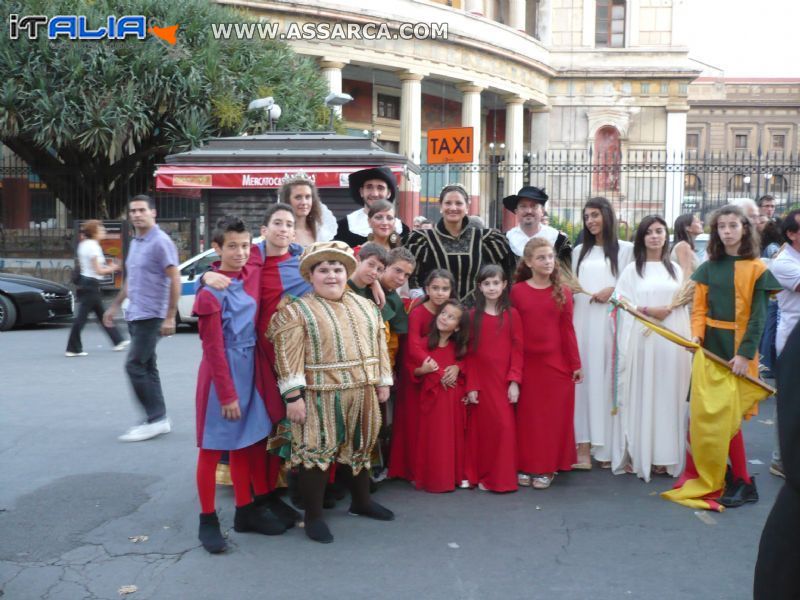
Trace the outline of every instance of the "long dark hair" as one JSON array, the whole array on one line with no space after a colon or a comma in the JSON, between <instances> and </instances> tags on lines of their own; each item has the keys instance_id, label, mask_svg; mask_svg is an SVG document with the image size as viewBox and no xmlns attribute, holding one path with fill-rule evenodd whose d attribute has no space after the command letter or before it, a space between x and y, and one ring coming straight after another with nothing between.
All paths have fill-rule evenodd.
<instances>
[{"instance_id":1,"label":"long dark hair","mask_svg":"<svg viewBox=\"0 0 800 600\"><path fill-rule=\"evenodd\" d=\"M760 243L758 234L750 220L738 206L730 204L715 211L712 215L710 221L710 233L707 248L707 255L710 260L720 260L726 256L726 251L718 232L718 221L721 216L736 215L742 226L743 230L742 238L738 252L738 256L750 259L758 258L760 254Z\"/></svg>"},{"instance_id":2,"label":"long dark hair","mask_svg":"<svg viewBox=\"0 0 800 600\"><path fill-rule=\"evenodd\" d=\"M687 228L691 226L695 217L693 214L685 214L678 216L674 223L673 234L673 248L681 241L688 243L692 250L695 250L694 238L687 233Z\"/></svg>"},{"instance_id":3,"label":"long dark hair","mask_svg":"<svg viewBox=\"0 0 800 600\"><path fill-rule=\"evenodd\" d=\"M668 228L665 220L659 216L655 215L649 215L644 217L638 226L636 231L633 251L635 260L636 270L639 277L643 277L643 271L647 258L647 250L645 242L645 238L648 230L653 224L661 224L665 232L665 242L662 247L660 260L665 267L672 278L677 279L674 267L670 258L670 249L667 236Z\"/></svg>"},{"instance_id":4,"label":"long dark hair","mask_svg":"<svg viewBox=\"0 0 800 600\"><path fill-rule=\"evenodd\" d=\"M461 312L458 329L448 339L453 341L455 345L457 358L461 358L466 354L470 333L470 329L469 314L466 308L456 299L449 299L439 307L435 316L431 323L429 332L427 345L429 350L436 348L439 344L440 340L440 333L437 326L438 315L448 306L456 306Z\"/></svg>"},{"instance_id":5,"label":"long dark hair","mask_svg":"<svg viewBox=\"0 0 800 600\"><path fill-rule=\"evenodd\" d=\"M511 307L509 289L509 282L505 271L498 265L490 264L482 267L476 279L474 316L472 323L472 329L473 333L471 346L473 350L477 350L481 331L482 319L486 309L486 299L480 288L480 284L487 279L494 277L499 277L506 285L496 303L496 307L499 319L498 322L498 330L502 325L505 314Z\"/></svg>"},{"instance_id":6,"label":"long dark hair","mask_svg":"<svg viewBox=\"0 0 800 600\"><path fill-rule=\"evenodd\" d=\"M576 276L579 272L581 264L585 256L595 245L595 238L587 229L585 223L585 209L592 208L600 210L603 218L603 226L602 230L604 254L610 263L612 274L616 277L619 271L618 264L619 243L617 229L617 219L610 203L605 197L593 197L587 201L583 208L582 214L584 219L583 239L576 269Z\"/></svg>"},{"instance_id":7,"label":"long dark hair","mask_svg":"<svg viewBox=\"0 0 800 600\"><path fill-rule=\"evenodd\" d=\"M456 288L456 284L455 279L452 273L445 269L433 269L426 277L423 286L425 293L423 300L423 302L427 301L429 298L427 294L427 287L432 283L434 279L441 278L446 279L450 282L451 288L451 298L455 298Z\"/></svg>"}]
</instances>

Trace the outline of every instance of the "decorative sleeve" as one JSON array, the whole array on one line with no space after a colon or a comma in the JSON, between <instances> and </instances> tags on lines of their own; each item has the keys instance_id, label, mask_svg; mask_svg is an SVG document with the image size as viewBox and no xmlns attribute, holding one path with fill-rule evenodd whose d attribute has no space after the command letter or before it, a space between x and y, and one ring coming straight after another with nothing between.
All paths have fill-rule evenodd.
<instances>
[{"instance_id":1,"label":"decorative sleeve","mask_svg":"<svg viewBox=\"0 0 800 600\"><path fill-rule=\"evenodd\" d=\"M562 341L562 349L567 364L573 372L581 368L581 363L576 336L573 323L573 319L574 305L572 292L564 285L563 292L565 299L565 303L561 311L560 326L560 330Z\"/></svg>"},{"instance_id":2,"label":"decorative sleeve","mask_svg":"<svg viewBox=\"0 0 800 600\"><path fill-rule=\"evenodd\" d=\"M517 258L511 250L508 239L505 235L498 230L494 229L483 229L482 243L487 262L501 266L506 273L509 279L512 279L517 263Z\"/></svg>"},{"instance_id":3,"label":"decorative sleeve","mask_svg":"<svg viewBox=\"0 0 800 600\"><path fill-rule=\"evenodd\" d=\"M695 288L691 318L691 326L692 336L699 339L702 344L705 337L706 323L708 308L708 286L698 281ZM691 278L696 280L695 276L698 271L696 271Z\"/></svg>"},{"instance_id":4,"label":"decorative sleeve","mask_svg":"<svg viewBox=\"0 0 800 600\"><path fill-rule=\"evenodd\" d=\"M338 224L334 215L328 207L324 203L320 202L320 206L321 222L318 223L316 239L317 242L330 241L336 237L338 230Z\"/></svg>"},{"instance_id":5,"label":"decorative sleeve","mask_svg":"<svg viewBox=\"0 0 800 600\"><path fill-rule=\"evenodd\" d=\"M514 382L521 384L523 376L524 352L523 326L521 317L517 309L512 307L509 312L511 321L510 326L511 339L510 340L510 357L509 370L507 376L507 382Z\"/></svg>"},{"instance_id":6,"label":"decorative sleeve","mask_svg":"<svg viewBox=\"0 0 800 600\"><path fill-rule=\"evenodd\" d=\"M411 276L409 284L411 288L415 288L422 287L426 278L428 273L435 268L435 264L431 264L431 255L430 242L424 231L416 230L410 233L406 247L414 256L416 261L416 265L414 271Z\"/></svg>"},{"instance_id":7,"label":"decorative sleeve","mask_svg":"<svg viewBox=\"0 0 800 600\"><path fill-rule=\"evenodd\" d=\"M194 314L198 315L198 326L203 352L203 361L210 371L212 381L221 405L227 405L237 400L238 396L231 375L230 368L225 351L225 346L223 334L221 305L216 297L207 290L201 290L196 297L193 310Z\"/></svg>"},{"instance_id":8,"label":"decorative sleeve","mask_svg":"<svg viewBox=\"0 0 800 600\"><path fill-rule=\"evenodd\" d=\"M305 366L305 351L306 323L300 312L296 303L291 303L278 310L272 318L266 335L275 346L275 370L277 374L278 386L282 397L286 397L289 392L306 387Z\"/></svg>"},{"instance_id":9,"label":"decorative sleeve","mask_svg":"<svg viewBox=\"0 0 800 600\"><path fill-rule=\"evenodd\" d=\"M393 385L393 367L390 358L388 348L385 328L384 323L381 319L380 313L376 305L374 311L378 326L376 329L376 339L379 358L379 364L378 368L379 382L376 386L389 386Z\"/></svg>"}]
</instances>

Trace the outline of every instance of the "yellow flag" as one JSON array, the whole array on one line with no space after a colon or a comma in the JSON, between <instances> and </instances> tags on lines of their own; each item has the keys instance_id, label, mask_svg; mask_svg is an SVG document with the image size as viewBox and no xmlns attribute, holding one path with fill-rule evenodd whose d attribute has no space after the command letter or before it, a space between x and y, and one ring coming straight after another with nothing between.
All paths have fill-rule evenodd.
<instances>
[{"instance_id":1,"label":"yellow flag","mask_svg":"<svg viewBox=\"0 0 800 600\"><path fill-rule=\"evenodd\" d=\"M739 430L742 420L758 402L769 396L769 392L755 383L735 375L725 366L709 358L701 351L696 351L693 359L690 407L690 433L691 455L695 469L687 468L678 487L662 494L664 498L692 508L708 509L722 511L723 507L716 502L723 487L730 441ZM680 336L669 330L642 319L637 319L660 335L684 347L700 349L699 345Z\"/></svg>"}]
</instances>

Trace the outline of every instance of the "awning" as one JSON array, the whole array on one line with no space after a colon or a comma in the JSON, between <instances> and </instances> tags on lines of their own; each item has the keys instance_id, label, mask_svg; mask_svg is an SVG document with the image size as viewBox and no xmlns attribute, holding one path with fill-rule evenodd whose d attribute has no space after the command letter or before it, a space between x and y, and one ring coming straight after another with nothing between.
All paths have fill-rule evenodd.
<instances>
[{"instance_id":1,"label":"awning","mask_svg":"<svg viewBox=\"0 0 800 600\"><path fill-rule=\"evenodd\" d=\"M313 181L318 188L348 188L348 175L354 172L374 166L296 166L288 165L272 167L254 166L210 166L188 165L158 165L156 172L156 190L238 189L277 189L287 180L298 175L304 175ZM384 165L390 169L399 183L405 175L406 169L405 165Z\"/></svg>"}]
</instances>

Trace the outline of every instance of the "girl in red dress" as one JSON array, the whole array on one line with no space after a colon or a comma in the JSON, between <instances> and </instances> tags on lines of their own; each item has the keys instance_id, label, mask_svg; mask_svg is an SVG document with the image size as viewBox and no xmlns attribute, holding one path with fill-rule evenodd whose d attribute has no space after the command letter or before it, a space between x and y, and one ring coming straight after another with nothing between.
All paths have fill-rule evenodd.
<instances>
[{"instance_id":1,"label":"girl in red dress","mask_svg":"<svg viewBox=\"0 0 800 600\"><path fill-rule=\"evenodd\" d=\"M464 447L465 421L463 359L466 352L469 333L469 316L465 308L453 299L448 299L441 307L431 326L427 344L428 356L422 361L414 364L414 374L421 379L418 413L419 426L414 473L416 488L435 493L452 491L458 486L468 487L465 477Z\"/></svg>"},{"instance_id":2,"label":"girl in red dress","mask_svg":"<svg viewBox=\"0 0 800 600\"><path fill-rule=\"evenodd\" d=\"M517 490L517 456L514 406L519 398L519 385L522 379L523 345L521 316L510 304L507 276L501 267L487 264L480 272L476 281L476 307L471 311L472 335L467 362L468 415L467 426L467 471L470 484L484 491L508 492Z\"/></svg>"},{"instance_id":3,"label":"girl in red dress","mask_svg":"<svg viewBox=\"0 0 800 600\"><path fill-rule=\"evenodd\" d=\"M418 423L419 387L419 380L414 377L413 371L415 367L422 363L429 354L427 347L427 337L435 315L443 304L452 297L456 286L453 276L449 271L438 269L431 272L426 280L424 287L426 295L422 301L409 307L409 322L406 342L402 347L398 370L397 405L394 412L388 477L393 478L401 478L410 481L414 481L414 465L416 458L416 444Z\"/></svg>"},{"instance_id":4,"label":"girl in red dress","mask_svg":"<svg viewBox=\"0 0 800 600\"><path fill-rule=\"evenodd\" d=\"M582 381L581 365L573 323L573 299L570 291L561 284L553 246L544 238L533 238L526 244L511 293L512 304L518 310L523 323L524 355L523 378L516 412L519 482L523 486L532 485L537 489L549 488L557 471L568 471L576 461L573 420L575 395L575 384Z\"/></svg>"}]
</instances>

